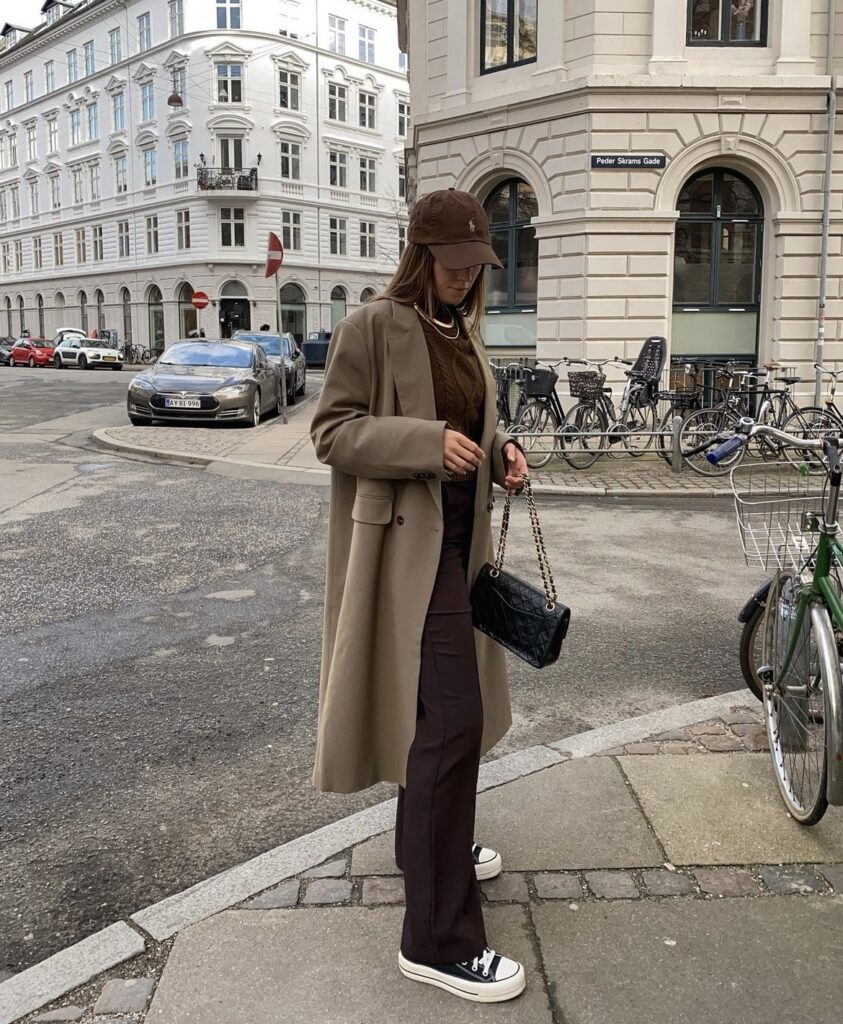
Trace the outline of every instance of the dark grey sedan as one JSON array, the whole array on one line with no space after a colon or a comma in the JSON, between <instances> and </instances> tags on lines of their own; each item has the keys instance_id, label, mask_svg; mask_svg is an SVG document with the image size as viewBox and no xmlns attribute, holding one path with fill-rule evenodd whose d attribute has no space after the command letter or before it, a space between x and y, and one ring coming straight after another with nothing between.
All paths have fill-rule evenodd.
<instances>
[{"instance_id":1,"label":"dark grey sedan","mask_svg":"<svg viewBox=\"0 0 843 1024\"><path fill-rule=\"evenodd\" d=\"M233 335L236 340L250 341L260 345L271 362L279 366L280 372L281 358L281 349L283 343L285 369L286 367L287 401L289 405L295 404L296 398L304 394L306 386L306 364L305 359L292 334L286 333L281 335L273 332L255 332L240 330Z\"/></svg>"},{"instance_id":2,"label":"dark grey sedan","mask_svg":"<svg viewBox=\"0 0 843 1024\"><path fill-rule=\"evenodd\" d=\"M243 341L179 341L171 345L153 365L133 378L129 386L126 409L133 425L149 424L154 420L177 421L238 421L249 426L257 426L263 414L279 413L283 407L279 368L270 363L260 346Z\"/></svg>"}]
</instances>

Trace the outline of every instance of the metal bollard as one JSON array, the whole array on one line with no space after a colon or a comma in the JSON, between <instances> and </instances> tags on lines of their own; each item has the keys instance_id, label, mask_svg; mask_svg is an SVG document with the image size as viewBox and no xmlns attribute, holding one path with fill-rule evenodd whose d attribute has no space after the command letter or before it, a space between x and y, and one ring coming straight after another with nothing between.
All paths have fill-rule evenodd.
<instances>
[{"instance_id":1,"label":"metal bollard","mask_svg":"<svg viewBox=\"0 0 843 1024\"><path fill-rule=\"evenodd\" d=\"M672 419L672 449L671 464L672 472L676 474L680 474L682 469L681 435L682 425L684 421L682 417L677 415Z\"/></svg>"}]
</instances>

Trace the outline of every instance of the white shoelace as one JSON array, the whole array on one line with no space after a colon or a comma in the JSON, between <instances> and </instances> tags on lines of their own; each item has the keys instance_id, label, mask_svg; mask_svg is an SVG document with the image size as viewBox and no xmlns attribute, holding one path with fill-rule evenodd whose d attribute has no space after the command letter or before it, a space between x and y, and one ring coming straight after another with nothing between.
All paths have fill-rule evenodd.
<instances>
[{"instance_id":1,"label":"white shoelace","mask_svg":"<svg viewBox=\"0 0 843 1024\"><path fill-rule=\"evenodd\" d=\"M489 967L496 954L493 949L487 947L481 956L473 958L471 971L477 972L478 965L482 965L482 973L484 977L489 977Z\"/></svg>"}]
</instances>

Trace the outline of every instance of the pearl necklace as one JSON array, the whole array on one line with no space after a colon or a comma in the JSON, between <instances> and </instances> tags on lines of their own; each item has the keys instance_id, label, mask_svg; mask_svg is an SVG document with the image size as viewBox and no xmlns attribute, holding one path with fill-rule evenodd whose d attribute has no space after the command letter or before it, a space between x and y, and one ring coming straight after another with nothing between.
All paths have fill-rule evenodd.
<instances>
[{"instance_id":1,"label":"pearl necklace","mask_svg":"<svg viewBox=\"0 0 843 1024\"><path fill-rule=\"evenodd\" d=\"M424 313L418 305L414 303L414 308L419 315L427 322L431 325L438 334L447 340L452 341L460 337L461 332L461 328L454 315L451 322L447 323L430 317ZM452 335L447 334L439 328L442 327L455 329L456 333Z\"/></svg>"}]
</instances>

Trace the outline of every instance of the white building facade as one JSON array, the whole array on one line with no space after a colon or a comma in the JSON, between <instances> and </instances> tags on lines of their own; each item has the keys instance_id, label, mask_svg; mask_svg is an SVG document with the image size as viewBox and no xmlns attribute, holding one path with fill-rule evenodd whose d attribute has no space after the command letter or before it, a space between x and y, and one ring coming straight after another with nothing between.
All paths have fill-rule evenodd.
<instances>
[{"instance_id":1,"label":"white building facade","mask_svg":"<svg viewBox=\"0 0 843 1024\"><path fill-rule=\"evenodd\" d=\"M496 245L509 267L492 275L486 344L543 358L633 356L648 335L666 335L674 357L779 359L810 377L818 326L819 279L830 88L838 89L843 65L843 3L834 21L831 0L399 0L399 39L409 49L414 127L408 150L411 195L451 185L471 191L488 206ZM833 142L825 358L843 360L843 150L839 128Z\"/></svg>"},{"instance_id":2,"label":"white building facade","mask_svg":"<svg viewBox=\"0 0 843 1024\"><path fill-rule=\"evenodd\" d=\"M312 330L325 329L384 284L396 267L405 226L404 139L410 123L406 60L398 50L395 5L377 0L136 0L82 0L75 4L47 1L41 26L5 25L0 53L0 334L50 336L60 326L116 329L121 338L156 350L200 325L209 338L276 322L275 282L264 277L268 232L276 232L286 248L279 283L284 328L302 340ZM206 292L212 302L198 317L190 301L194 291Z\"/></svg>"}]
</instances>

